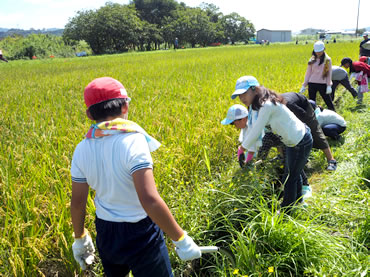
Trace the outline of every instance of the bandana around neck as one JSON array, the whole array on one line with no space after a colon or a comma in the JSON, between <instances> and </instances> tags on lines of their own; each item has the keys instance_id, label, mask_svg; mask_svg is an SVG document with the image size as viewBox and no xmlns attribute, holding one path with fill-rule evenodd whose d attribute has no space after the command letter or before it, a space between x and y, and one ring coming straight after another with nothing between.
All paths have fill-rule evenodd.
<instances>
[{"instance_id":1,"label":"bandana around neck","mask_svg":"<svg viewBox=\"0 0 370 277\"><path fill-rule=\"evenodd\" d=\"M145 137L149 147L149 150L152 152L158 149L161 144L155 139L149 135L146 131L133 121L127 120L120 118L118 118L111 121L106 121L95 124L92 124L89 130L85 136L88 139L94 139L117 134L124 133L130 133L134 132L143 134Z\"/></svg>"},{"instance_id":2,"label":"bandana around neck","mask_svg":"<svg viewBox=\"0 0 370 277\"><path fill-rule=\"evenodd\" d=\"M324 52L325 57L324 55L324 63L323 61L324 66L322 74L323 79L324 78L326 78L329 72L330 68L329 66L330 62L330 57L325 53ZM312 64L316 62L316 61L320 59L313 56L312 56L309 61L308 64Z\"/></svg>"}]
</instances>

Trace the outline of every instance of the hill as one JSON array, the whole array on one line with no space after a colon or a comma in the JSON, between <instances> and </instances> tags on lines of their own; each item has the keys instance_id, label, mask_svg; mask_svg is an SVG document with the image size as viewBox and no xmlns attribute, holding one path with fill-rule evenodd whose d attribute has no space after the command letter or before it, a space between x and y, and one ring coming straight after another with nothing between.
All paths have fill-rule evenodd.
<instances>
[{"instance_id":1,"label":"hill","mask_svg":"<svg viewBox=\"0 0 370 277\"><path fill-rule=\"evenodd\" d=\"M51 34L59 36L62 36L64 29L51 28L49 29L32 29L32 28L28 30L19 29L11 28L13 29L0 28L0 38L9 37L7 36L17 35L26 36L32 34Z\"/></svg>"}]
</instances>

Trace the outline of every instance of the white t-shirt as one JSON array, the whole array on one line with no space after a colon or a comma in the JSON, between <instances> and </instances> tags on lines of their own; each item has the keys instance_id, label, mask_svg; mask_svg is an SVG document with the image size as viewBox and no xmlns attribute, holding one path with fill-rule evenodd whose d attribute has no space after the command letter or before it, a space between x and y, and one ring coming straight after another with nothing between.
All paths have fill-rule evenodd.
<instances>
[{"instance_id":1,"label":"white t-shirt","mask_svg":"<svg viewBox=\"0 0 370 277\"><path fill-rule=\"evenodd\" d=\"M258 139L264 129L266 125L270 125L272 132L280 136L284 144L289 147L294 147L301 141L305 134L305 126L286 106L286 105L278 103L275 105L270 101L266 101L260 109L257 120L254 124L247 136L244 140L242 145L245 149L249 149Z\"/></svg>"},{"instance_id":2,"label":"white t-shirt","mask_svg":"<svg viewBox=\"0 0 370 277\"><path fill-rule=\"evenodd\" d=\"M343 117L336 113L336 112L326 109L325 109L322 111L320 111L320 108L316 108L315 113L317 119L321 127L322 127L328 124L336 124L342 127L346 127L346 122Z\"/></svg>"},{"instance_id":3,"label":"white t-shirt","mask_svg":"<svg viewBox=\"0 0 370 277\"><path fill-rule=\"evenodd\" d=\"M146 217L147 215L140 202L133 181L132 174L136 171L145 168L153 168L153 163L147 142L143 134L137 133L123 133L95 139L85 139L78 144L73 155L71 170L72 181L80 183L88 183L90 187L96 191L95 199L96 213L97 217L106 221L121 222L137 222Z\"/></svg>"}]
</instances>

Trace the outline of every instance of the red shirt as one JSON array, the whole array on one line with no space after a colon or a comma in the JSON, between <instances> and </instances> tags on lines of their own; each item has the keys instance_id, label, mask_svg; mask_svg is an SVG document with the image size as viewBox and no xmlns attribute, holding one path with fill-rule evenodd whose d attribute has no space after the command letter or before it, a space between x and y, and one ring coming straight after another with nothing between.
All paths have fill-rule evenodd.
<instances>
[{"instance_id":1,"label":"red shirt","mask_svg":"<svg viewBox=\"0 0 370 277\"><path fill-rule=\"evenodd\" d=\"M370 76L370 66L367 64L363 62L355 61L353 63L352 61L352 66L355 72L358 72L356 73L363 71L363 73L367 75L369 78Z\"/></svg>"}]
</instances>

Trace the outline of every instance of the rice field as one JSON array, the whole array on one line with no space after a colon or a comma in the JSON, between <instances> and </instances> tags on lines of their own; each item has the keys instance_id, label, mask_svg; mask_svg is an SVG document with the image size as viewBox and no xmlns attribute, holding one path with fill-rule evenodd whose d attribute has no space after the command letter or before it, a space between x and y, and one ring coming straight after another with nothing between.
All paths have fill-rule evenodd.
<instances>
[{"instance_id":1,"label":"rice field","mask_svg":"<svg viewBox=\"0 0 370 277\"><path fill-rule=\"evenodd\" d=\"M310 180L314 193L308 208L291 217L276 214L278 199L273 183L275 179L275 167L271 163L245 171L241 170L236 161L238 130L220 125L230 105L240 102L229 99L237 79L244 75L254 75L261 84L278 92L298 91L302 84L312 45L274 44L267 46L243 46L165 51L79 58L21 61L0 63L0 171L0 276L103 276L99 259L83 274L74 261L71 246L73 241L69 205L71 193L70 168L73 151L78 142L82 140L91 123L86 117L82 90L95 77L110 76L122 82L131 98L129 117L163 144L153 155L155 179L160 192L181 226L201 245L218 245L227 251L206 255L201 259L190 263L180 262L168 239L171 262L176 276L367 276L369 268L369 176L369 106L358 109L350 94L339 87L337 110L348 122L344 143L330 142L334 155L339 163L338 170L333 173L324 172L326 163L322 151L313 151L308 165ZM358 42L327 44L327 52L336 66L344 56L356 60L358 56ZM93 191L89 198L86 226L95 237ZM365 104L370 99L365 94Z\"/></svg>"}]
</instances>

